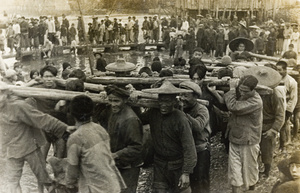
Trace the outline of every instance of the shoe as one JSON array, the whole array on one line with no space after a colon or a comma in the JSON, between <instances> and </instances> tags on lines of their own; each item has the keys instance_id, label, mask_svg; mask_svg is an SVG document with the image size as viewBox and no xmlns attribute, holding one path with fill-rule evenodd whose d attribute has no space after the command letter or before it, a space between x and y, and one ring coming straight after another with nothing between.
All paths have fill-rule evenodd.
<instances>
[{"instance_id":1,"label":"shoe","mask_svg":"<svg viewBox=\"0 0 300 193\"><path fill-rule=\"evenodd\" d=\"M255 185L251 185L253 186L249 186L249 190L255 190Z\"/></svg>"}]
</instances>

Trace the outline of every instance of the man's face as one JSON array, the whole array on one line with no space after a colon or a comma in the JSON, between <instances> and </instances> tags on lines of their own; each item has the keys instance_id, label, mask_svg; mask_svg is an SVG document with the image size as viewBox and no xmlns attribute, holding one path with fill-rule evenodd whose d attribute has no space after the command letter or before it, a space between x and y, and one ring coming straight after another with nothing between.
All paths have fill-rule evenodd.
<instances>
[{"instance_id":1,"label":"man's face","mask_svg":"<svg viewBox=\"0 0 300 193\"><path fill-rule=\"evenodd\" d=\"M101 55L100 54L96 54L95 57L97 59L101 58Z\"/></svg>"},{"instance_id":2,"label":"man's face","mask_svg":"<svg viewBox=\"0 0 300 193\"><path fill-rule=\"evenodd\" d=\"M240 45L239 43L238 50L239 51L244 51L245 49L245 45L241 43Z\"/></svg>"},{"instance_id":3,"label":"man's face","mask_svg":"<svg viewBox=\"0 0 300 193\"><path fill-rule=\"evenodd\" d=\"M112 113L117 113L121 111L124 107L126 103L126 100L125 99L120 97L113 94L109 94L111 95L108 95L108 99L111 106Z\"/></svg>"},{"instance_id":4,"label":"man's face","mask_svg":"<svg viewBox=\"0 0 300 193\"><path fill-rule=\"evenodd\" d=\"M283 67L279 65L277 66L277 70L282 77L282 78L286 76L287 72L284 68L283 70Z\"/></svg>"},{"instance_id":5,"label":"man's face","mask_svg":"<svg viewBox=\"0 0 300 193\"><path fill-rule=\"evenodd\" d=\"M43 77L44 82L44 86L48 88L52 88L55 84L54 79L55 81L55 76L49 71L45 71Z\"/></svg>"},{"instance_id":6,"label":"man's face","mask_svg":"<svg viewBox=\"0 0 300 193\"><path fill-rule=\"evenodd\" d=\"M289 167L290 172L294 180L299 179L300 177L300 164L292 163L291 163Z\"/></svg>"},{"instance_id":7,"label":"man's face","mask_svg":"<svg viewBox=\"0 0 300 193\"><path fill-rule=\"evenodd\" d=\"M180 98L183 104L183 107L186 108L193 107L197 100L197 96L196 98L195 94L191 93L182 93L181 95L180 93Z\"/></svg>"},{"instance_id":8,"label":"man's face","mask_svg":"<svg viewBox=\"0 0 300 193\"><path fill-rule=\"evenodd\" d=\"M22 73L22 67L18 66L17 67L16 66L14 70L18 73Z\"/></svg>"},{"instance_id":9,"label":"man's face","mask_svg":"<svg viewBox=\"0 0 300 193\"><path fill-rule=\"evenodd\" d=\"M201 87L203 83L203 79L201 79L197 73L195 73L192 78L192 81L199 85Z\"/></svg>"},{"instance_id":10,"label":"man's face","mask_svg":"<svg viewBox=\"0 0 300 193\"><path fill-rule=\"evenodd\" d=\"M202 57L202 52L198 51L196 51L193 53L193 57L196 58L201 59Z\"/></svg>"},{"instance_id":11,"label":"man's face","mask_svg":"<svg viewBox=\"0 0 300 193\"><path fill-rule=\"evenodd\" d=\"M251 91L251 89L249 87L242 84L241 84L238 89L239 89L239 94L240 92L241 98L242 98L249 94Z\"/></svg>"},{"instance_id":12,"label":"man's face","mask_svg":"<svg viewBox=\"0 0 300 193\"><path fill-rule=\"evenodd\" d=\"M159 95L159 106L161 114L165 115L170 113L173 112L175 103L176 101L176 99L174 95Z\"/></svg>"}]
</instances>

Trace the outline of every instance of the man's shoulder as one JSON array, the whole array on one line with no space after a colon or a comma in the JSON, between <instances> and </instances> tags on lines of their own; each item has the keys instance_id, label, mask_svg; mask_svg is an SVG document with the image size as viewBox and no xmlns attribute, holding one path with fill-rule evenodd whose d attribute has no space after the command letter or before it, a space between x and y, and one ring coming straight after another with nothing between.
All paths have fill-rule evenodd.
<instances>
[{"instance_id":1,"label":"man's shoulder","mask_svg":"<svg viewBox=\"0 0 300 193\"><path fill-rule=\"evenodd\" d=\"M287 74L286 76L286 80L284 81L288 81L286 82L297 84L297 81L291 76Z\"/></svg>"},{"instance_id":2,"label":"man's shoulder","mask_svg":"<svg viewBox=\"0 0 300 193\"><path fill-rule=\"evenodd\" d=\"M200 111L207 111L208 113L208 110L206 106L198 102L197 102L194 108L195 110Z\"/></svg>"},{"instance_id":3,"label":"man's shoulder","mask_svg":"<svg viewBox=\"0 0 300 193\"><path fill-rule=\"evenodd\" d=\"M182 111L178 109L175 109L172 114L171 116L174 116L175 120L180 122L184 120L187 120L186 114Z\"/></svg>"}]
</instances>

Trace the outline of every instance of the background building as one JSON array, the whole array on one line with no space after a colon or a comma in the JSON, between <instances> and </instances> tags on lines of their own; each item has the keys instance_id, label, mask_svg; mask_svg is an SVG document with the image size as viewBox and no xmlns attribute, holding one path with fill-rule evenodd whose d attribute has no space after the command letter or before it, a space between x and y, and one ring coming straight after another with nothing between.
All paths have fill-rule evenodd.
<instances>
[{"instance_id":1,"label":"background building","mask_svg":"<svg viewBox=\"0 0 300 193\"><path fill-rule=\"evenodd\" d=\"M242 17L251 16L253 15L259 18L263 19L267 19L267 17L272 17L274 20L276 15L280 10L283 10L295 7L297 4L298 0L176 0L176 8L178 14L194 16L198 14L204 15L208 13L218 17L222 16L227 17L234 14L238 16L239 20Z\"/></svg>"}]
</instances>

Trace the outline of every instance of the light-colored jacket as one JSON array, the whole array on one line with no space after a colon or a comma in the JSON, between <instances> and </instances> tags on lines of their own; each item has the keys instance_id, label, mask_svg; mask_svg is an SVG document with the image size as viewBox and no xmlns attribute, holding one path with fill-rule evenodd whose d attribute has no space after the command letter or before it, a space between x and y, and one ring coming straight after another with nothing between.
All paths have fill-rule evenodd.
<instances>
[{"instance_id":1,"label":"light-colored jacket","mask_svg":"<svg viewBox=\"0 0 300 193\"><path fill-rule=\"evenodd\" d=\"M56 32L55 27L55 25L54 20L50 20L50 22L48 19L47 23L48 27L48 33L55 33Z\"/></svg>"},{"instance_id":2,"label":"light-colored jacket","mask_svg":"<svg viewBox=\"0 0 300 193\"><path fill-rule=\"evenodd\" d=\"M70 136L67 143L68 153L67 160L68 158L68 163L66 175L66 183L71 185L78 183L79 192L86 193L118 193L126 186L122 178L120 173L115 164L110 148L110 139L108 134L104 128L97 124L92 122L80 125L77 125L77 130L73 133Z\"/></svg>"},{"instance_id":3,"label":"light-colored jacket","mask_svg":"<svg viewBox=\"0 0 300 193\"><path fill-rule=\"evenodd\" d=\"M259 94L255 92L251 95L249 95L247 99L243 100L237 100L236 95L236 91L237 90L233 89L229 91L224 95L225 102L229 111L232 113L230 117L228 122L229 138L230 142L235 144L242 145L252 145L259 144L261 139L262 126L263 120L263 115L262 111L263 109L263 105L262 100Z\"/></svg>"},{"instance_id":4,"label":"light-colored jacket","mask_svg":"<svg viewBox=\"0 0 300 193\"><path fill-rule=\"evenodd\" d=\"M298 100L297 84L296 80L289 75L286 75L282 80L284 83L286 91L286 99L287 105L286 110L290 112L293 112Z\"/></svg>"},{"instance_id":5,"label":"light-colored jacket","mask_svg":"<svg viewBox=\"0 0 300 193\"><path fill-rule=\"evenodd\" d=\"M2 150L6 158L21 158L26 155L34 151L41 146L46 142L44 137L41 132L41 130L50 133L60 139L66 130L67 125L55 118L47 114L45 114L30 105L23 100L8 100L4 107L0 111L0 119L1 135Z\"/></svg>"}]
</instances>

